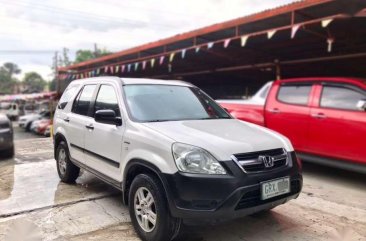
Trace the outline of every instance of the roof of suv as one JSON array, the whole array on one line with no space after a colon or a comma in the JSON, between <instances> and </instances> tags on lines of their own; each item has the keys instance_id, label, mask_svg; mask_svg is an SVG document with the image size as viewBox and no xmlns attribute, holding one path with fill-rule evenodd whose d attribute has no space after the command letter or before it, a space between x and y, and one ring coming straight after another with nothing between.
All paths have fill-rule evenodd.
<instances>
[{"instance_id":1,"label":"roof of suv","mask_svg":"<svg viewBox=\"0 0 366 241\"><path fill-rule=\"evenodd\" d=\"M187 86L192 87L193 85L191 84L183 81L175 80L161 80L157 79L139 78L122 78L109 76L106 76L102 77L97 77L82 79L74 81L73 80L74 83L81 82L96 81L100 80L101 82L104 81L120 81L123 85L144 84L166 85L168 85Z\"/></svg>"}]
</instances>

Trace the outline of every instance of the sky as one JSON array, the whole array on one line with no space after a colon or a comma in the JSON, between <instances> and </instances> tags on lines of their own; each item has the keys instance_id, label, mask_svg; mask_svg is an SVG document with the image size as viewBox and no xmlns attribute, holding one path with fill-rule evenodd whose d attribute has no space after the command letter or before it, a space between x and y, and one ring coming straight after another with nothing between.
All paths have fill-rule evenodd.
<instances>
[{"instance_id":1,"label":"sky","mask_svg":"<svg viewBox=\"0 0 366 241\"><path fill-rule=\"evenodd\" d=\"M293 0L176 0L73 0L0 0L0 66L5 62L15 62L23 72L17 77L22 78L25 72L34 71L39 73L47 80L52 79L52 59L56 51L61 52L64 47L70 50L70 58L74 60L75 52L79 49L93 49L95 42L101 48L105 48L113 52L122 50L198 28L247 15L293 2Z\"/></svg>"}]
</instances>

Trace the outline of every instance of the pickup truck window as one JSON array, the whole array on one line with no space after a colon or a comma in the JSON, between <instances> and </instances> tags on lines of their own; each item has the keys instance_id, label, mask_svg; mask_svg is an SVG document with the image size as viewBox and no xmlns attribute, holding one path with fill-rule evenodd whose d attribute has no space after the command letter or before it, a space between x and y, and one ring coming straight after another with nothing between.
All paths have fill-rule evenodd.
<instances>
[{"instance_id":1,"label":"pickup truck window","mask_svg":"<svg viewBox=\"0 0 366 241\"><path fill-rule=\"evenodd\" d=\"M121 117L116 93L113 87L109 85L101 85L101 86L98 93L95 104L95 109L94 113L99 110L107 110L105 109L114 110L115 112L117 117Z\"/></svg>"},{"instance_id":2,"label":"pickup truck window","mask_svg":"<svg viewBox=\"0 0 366 241\"><path fill-rule=\"evenodd\" d=\"M323 88L320 105L321 107L341 109L350 110L358 110L357 105L358 101L359 101L366 98L366 95L362 93L352 89L346 87L338 86L324 86Z\"/></svg>"},{"instance_id":3,"label":"pickup truck window","mask_svg":"<svg viewBox=\"0 0 366 241\"><path fill-rule=\"evenodd\" d=\"M87 116L89 111L90 103L92 99L92 97L96 87L96 85L85 85L81 91L80 91L73 104L72 112L74 112L74 113Z\"/></svg>"},{"instance_id":4,"label":"pickup truck window","mask_svg":"<svg viewBox=\"0 0 366 241\"><path fill-rule=\"evenodd\" d=\"M310 85L285 85L281 86L278 93L278 97L277 97L279 101L291 104L302 105L307 105L310 93L312 86Z\"/></svg>"},{"instance_id":5,"label":"pickup truck window","mask_svg":"<svg viewBox=\"0 0 366 241\"><path fill-rule=\"evenodd\" d=\"M175 121L180 120L220 119L225 118L231 118L218 104L198 89L184 86L162 85L126 85L124 88L128 108L132 119L141 122Z\"/></svg>"}]
</instances>

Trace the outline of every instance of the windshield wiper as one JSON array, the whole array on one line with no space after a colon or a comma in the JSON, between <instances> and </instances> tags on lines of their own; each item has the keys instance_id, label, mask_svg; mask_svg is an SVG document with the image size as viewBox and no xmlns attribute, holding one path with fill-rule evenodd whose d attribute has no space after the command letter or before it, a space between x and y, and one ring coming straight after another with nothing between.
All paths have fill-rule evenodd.
<instances>
[{"instance_id":1,"label":"windshield wiper","mask_svg":"<svg viewBox=\"0 0 366 241\"><path fill-rule=\"evenodd\" d=\"M147 123L152 122L165 122L170 120L158 119L154 119L156 120L149 120L144 122L149 122Z\"/></svg>"}]
</instances>

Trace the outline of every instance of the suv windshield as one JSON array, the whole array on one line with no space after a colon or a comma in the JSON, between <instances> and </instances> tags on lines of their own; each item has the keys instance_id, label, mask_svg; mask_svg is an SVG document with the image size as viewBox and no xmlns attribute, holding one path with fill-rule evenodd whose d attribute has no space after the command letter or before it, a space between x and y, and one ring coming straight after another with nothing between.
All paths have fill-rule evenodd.
<instances>
[{"instance_id":1,"label":"suv windshield","mask_svg":"<svg viewBox=\"0 0 366 241\"><path fill-rule=\"evenodd\" d=\"M143 84L139 85L126 85L124 88L126 98L131 117L136 121L143 122L173 121L184 120L219 119L225 119L232 118L226 113L227 112L198 88L182 86L164 85L148 85Z\"/></svg>"}]
</instances>

